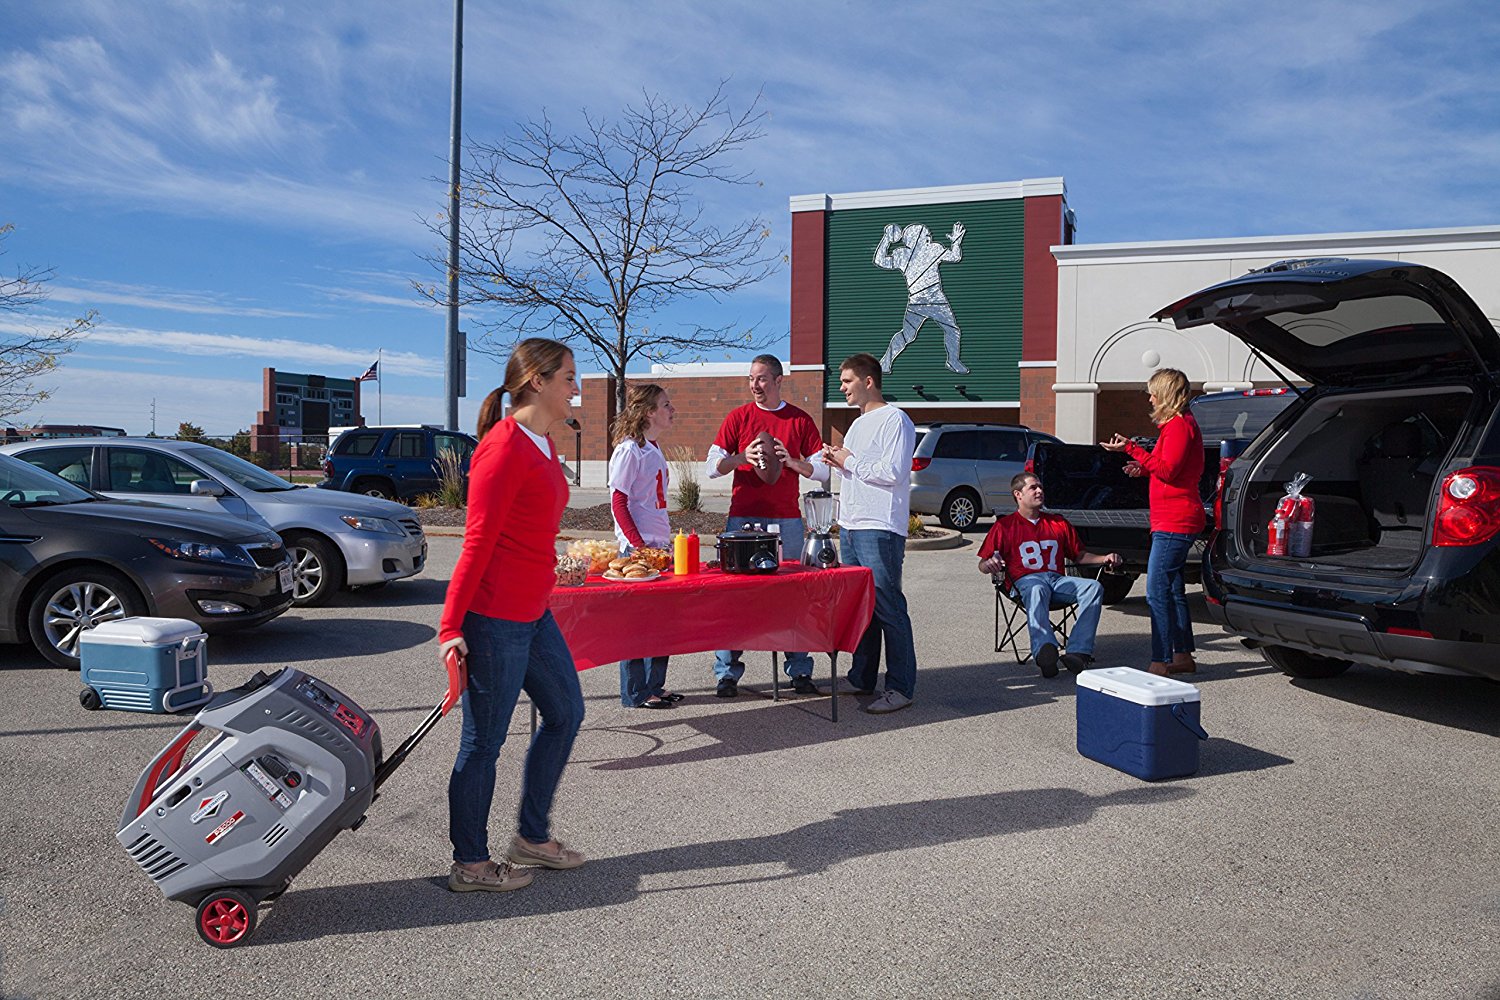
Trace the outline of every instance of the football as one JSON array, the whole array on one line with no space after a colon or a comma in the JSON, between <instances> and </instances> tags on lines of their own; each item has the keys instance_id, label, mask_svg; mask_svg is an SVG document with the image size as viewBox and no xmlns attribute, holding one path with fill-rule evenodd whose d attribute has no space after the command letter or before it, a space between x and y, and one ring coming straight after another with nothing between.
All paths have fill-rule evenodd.
<instances>
[{"instance_id":1,"label":"football","mask_svg":"<svg viewBox=\"0 0 1500 1000\"><path fill-rule=\"evenodd\" d=\"M755 470L758 477L768 485L777 482L782 472L782 462L775 453L772 434L763 430L757 434L754 440L759 441L763 444L763 460L758 463L752 461L752 466Z\"/></svg>"}]
</instances>

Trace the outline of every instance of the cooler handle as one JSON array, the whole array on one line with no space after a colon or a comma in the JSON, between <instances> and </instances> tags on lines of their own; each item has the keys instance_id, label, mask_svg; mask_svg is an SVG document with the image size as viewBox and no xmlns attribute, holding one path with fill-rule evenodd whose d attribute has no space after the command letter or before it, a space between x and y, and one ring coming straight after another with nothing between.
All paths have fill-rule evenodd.
<instances>
[{"instance_id":1,"label":"cooler handle","mask_svg":"<svg viewBox=\"0 0 1500 1000\"><path fill-rule=\"evenodd\" d=\"M1187 717L1182 702L1171 705L1171 713L1175 719L1191 732L1201 741L1209 740L1209 735L1198 722Z\"/></svg>"}]
</instances>

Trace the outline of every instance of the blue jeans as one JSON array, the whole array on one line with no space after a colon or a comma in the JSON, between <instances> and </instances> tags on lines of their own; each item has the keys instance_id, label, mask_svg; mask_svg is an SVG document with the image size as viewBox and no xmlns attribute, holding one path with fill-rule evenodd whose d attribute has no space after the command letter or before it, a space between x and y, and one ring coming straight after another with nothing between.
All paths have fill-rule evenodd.
<instances>
[{"instance_id":1,"label":"blue jeans","mask_svg":"<svg viewBox=\"0 0 1500 1000\"><path fill-rule=\"evenodd\" d=\"M916 666L913 631L902 587L902 577L906 538L893 532L876 529L841 530L841 560L844 565L865 566L872 570L876 595L874 614L853 655L853 662L847 678L859 690L874 690L878 678L882 636L885 644L887 668L885 690L898 692L909 699L914 697Z\"/></svg>"},{"instance_id":2,"label":"blue jeans","mask_svg":"<svg viewBox=\"0 0 1500 1000\"><path fill-rule=\"evenodd\" d=\"M804 531L801 518L766 518L729 516L726 523L726 531L744 530L750 524L778 525L781 538L783 560L800 560ZM740 658L743 650L717 650L715 654L715 675L718 680L728 678L739 682L744 672L744 665ZM790 677L811 677L813 672L813 659L807 652L787 651L784 655L784 672Z\"/></svg>"},{"instance_id":3,"label":"blue jeans","mask_svg":"<svg viewBox=\"0 0 1500 1000\"><path fill-rule=\"evenodd\" d=\"M668 657L663 656L646 659L632 659L620 662L620 679L621 703L626 707L637 707L653 696L661 696L665 691L665 681Z\"/></svg>"},{"instance_id":4,"label":"blue jeans","mask_svg":"<svg viewBox=\"0 0 1500 1000\"><path fill-rule=\"evenodd\" d=\"M1014 588L1026 610L1029 635L1033 657L1044 645L1056 643L1049 612L1052 603L1077 606L1075 621L1067 643L1067 651L1081 655L1092 655L1097 628L1102 610L1102 585L1096 580L1043 571L1027 574L1016 581Z\"/></svg>"},{"instance_id":5,"label":"blue jeans","mask_svg":"<svg viewBox=\"0 0 1500 1000\"><path fill-rule=\"evenodd\" d=\"M524 689L540 713L541 723L532 739L524 764L518 831L528 842L541 843L550 839L548 818L555 792L586 710L573 660L550 611L533 622L516 622L469 613L464 619L463 632L468 648L468 685L462 698L463 720L459 749L449 784L450 835L456 862L469 863L489 860L488 825L496 777L496 764L520 691Z\"/></svg>"},{"instance_id":6,"label":"blue jeans","mask_svg":"<svg viewBox=\"0 0 1500 1000\"><path fill-rule=\"evenodd\" d=\"M1147 599L1150 611L1152 656L1153 662L1171 662L1174 653L1191 653L1195 650L1190 613L1184 591L1184 570L1186 558L1197 535L1182 533L1153 531L1147 571Z\"/></svg>"}]
</instances>

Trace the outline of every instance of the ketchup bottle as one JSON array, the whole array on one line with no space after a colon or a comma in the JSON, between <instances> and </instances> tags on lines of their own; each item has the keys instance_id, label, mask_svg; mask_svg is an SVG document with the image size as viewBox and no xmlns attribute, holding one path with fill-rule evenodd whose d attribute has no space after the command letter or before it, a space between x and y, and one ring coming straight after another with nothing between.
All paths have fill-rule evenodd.
<instances>
[{"instance_id":1,"label":"ketchup bottle","mask_svg":"<svg viewBox=\"0 0 1500 1000\"><path fill-rule=\"evenodd\" d=\"M700 539L696 531L692 531L687 537L687 554L688 568L687 572L696 573L700 571L701 567Z\"/></svg>"}]
</instances>

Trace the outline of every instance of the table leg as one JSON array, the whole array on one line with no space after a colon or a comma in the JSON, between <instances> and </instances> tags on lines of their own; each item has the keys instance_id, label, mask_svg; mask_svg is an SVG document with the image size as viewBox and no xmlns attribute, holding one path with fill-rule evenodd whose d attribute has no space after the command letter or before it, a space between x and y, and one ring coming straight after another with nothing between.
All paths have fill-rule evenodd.
<instances>
[{"instance_id":1,"label":"table leg","mask_svg":"<svg viewBox=\"0 0 1500 1000\"><path fill-rule=\"evenodd\" d=\"M837 651L830 652L831 682L830 686L831 694L831 721L835 723L838 721L838 684Z\"/></svg>"},{"instance_id":2,"label":"table leg","mask_svg":"<svg viewBox=\"0 0 1500 1000\"><path fill-rule=\"evenodd\" d=\"M773 689L773 702L779 701L779 652L772 651Z\"/></svg>"}]
</instances>

